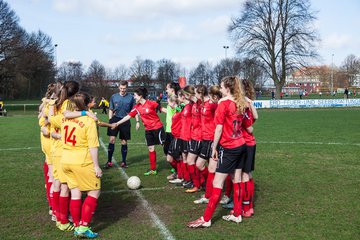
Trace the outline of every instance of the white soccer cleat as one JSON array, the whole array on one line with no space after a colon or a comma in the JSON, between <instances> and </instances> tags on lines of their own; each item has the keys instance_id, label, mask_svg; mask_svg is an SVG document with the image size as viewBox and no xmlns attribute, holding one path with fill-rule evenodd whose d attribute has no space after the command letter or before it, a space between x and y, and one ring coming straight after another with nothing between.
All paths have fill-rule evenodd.
<instances>
[{"instance_id":1,"label":"white soccer cleat","mask_svg":"<svg viewBox=\"0 0 360 240\"><path fill-rule=\"evenodd\" d=\"M211 226L211 221L210 219L207 223L202 216L201 218L200 216L200 218L194 221L188 223L187 226L191 228L209 227Z\"/></svg>"},{"instance_id":2,"label":"white soccer cleat","mask_svg":"<svg viewBox=\"0 0 360 240\"><path fill-rule=\"evenodd\" d=\"M199 198L201 199L194 200L194 203L197 204L207 204L209 201L209 199L204 197Z\"/></svg>"},{"instance_id":3,"label":"white soccer cleat","mask_svg":"<svg viewBox=\"0 0 360 240\"><path fill-rule=\"evenodd\" d=\"M232 214L228 214L230 215L226 215L222 217L223 220L228 221L232 221L237 223L241 223L242 222L242 218L240 214L238 217L236 217Z\"/></svg>"},{"instance_id":4,"label":"white soccer cleat","mask_svg":"<svg viewBox=\"0 0 360 240\"><path fill-rule=\"evenodd\" d=\"M180 179L177 178L173 180L169 180L169 183L176 184L184 182L182 181L184 180Z\"/></svg>"},{"instance_id":5,"label":"white soccer cleat","mask_svg":"<svg viewBox=\"0 0 360 240\"><path fill-rule=\"evenodd\" d=\"M220 204L228 204L230 201L231 200L228 196L224 195L223 196L221 200L220 199Z\"/></svg>"}]
</instances>

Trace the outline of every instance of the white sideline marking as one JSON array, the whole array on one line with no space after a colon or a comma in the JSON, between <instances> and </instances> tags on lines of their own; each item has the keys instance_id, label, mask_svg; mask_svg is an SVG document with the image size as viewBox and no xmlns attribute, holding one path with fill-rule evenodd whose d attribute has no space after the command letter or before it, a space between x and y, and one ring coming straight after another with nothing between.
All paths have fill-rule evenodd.
<instances>
[{"instance_id":1,"label":"white sideline marking","mask_svg":"<svg viewBox=\"0 0 360 240\"><path fill-rule=\"evenodd\" d=\"M167 189L165 190L169 190L181 188L183 187L172 187L168 188L164 187L159 187L157 188L141 188L137 190L140 191L156 191L163 190ZM113 193L117 193L130 192L134 192L134 190L126 189L122 189L120 190L113 190L105 191L101 191L102 194Z\"/></svg>"},{"instance_id":2,"label":"white sideline marking","mask_svg":"<svg viewBox=\"0 0 360 240\"><path fill-rule=\"evenodd\" d=\"M146 209L154 223L160 230L160 233L163 235L164 239L171 240L175 240L175 238L166 227L165 225L153 211L151 207L148 202L139 190L133 190L133 191L140 199L143 206ZM121 176L126 180L129 178L125 171L118 165L114 157L113 156L112 161L117 168L120 172ZM102 140L102 138L99 139L99 140L102 147L106 154L108 152L107 149Z\"/></svg>"},{"instance_id":3,"label":"white sideline marking","mask_svg":"<svg viewBox=\"0 0 360 240\"><path fill-rule=\"evenodd\" d=\"M12 148L0 149L0 151L9 151L24 150L37 149L40 147L24 147L20 148Z\"/></svg>"},{"instance_id":4,"label":"white sideline marking","mask_svg":"<svg viewBox=\"0 0 360 240\"><path fill-rule=\"evenodd\" d=\"M339 145L356 146L360 146L360 143L347 143L331 142L325 143L327 142L297 142L293 141L289 142L279 141L257 141L257 143L264 144L302 144L319 145Z\"/></svg>"}]
</instances>

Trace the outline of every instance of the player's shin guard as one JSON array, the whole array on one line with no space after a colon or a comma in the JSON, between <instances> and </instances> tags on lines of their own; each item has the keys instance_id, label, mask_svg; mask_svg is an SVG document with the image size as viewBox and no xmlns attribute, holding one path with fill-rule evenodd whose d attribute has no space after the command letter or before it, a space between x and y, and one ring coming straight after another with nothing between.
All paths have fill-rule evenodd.
<instances>
[{"instance_id":1,"label":"player's shin guard","mask_svg":"<svg viewBox=\"0 0 360 240\"><path fill-rule=\"evenodd\" d=\"M225 195L230 198L233 187L233 185L230 175L228 175L225 181Z\"/></svg>"},{"instance_id":2,"label":"player's shin guard","mask_svg":"<svg viewBox=\"0 0 360 240\"><path fill-rule=\"evenodd\" d=\"M244 183L243 198L243 202L242 200L243 206L243 211L245 212L249 211L250 207L251 195L251 189L250 182L248 181Z\"/></svg>"},{"instance_id":3,"label":"player's shin guard","mask_svg":"<svg viewBox=\"0 0 360 240\"><path fill-rule=\"evenodd\" d=\"M150 167L151 170L156 170L156 152L155 150L153 151L149 151L149 155Z\"/></svg>"},{"instance_id":4,"label":"player's shin guard","mask_svg":"<svg viewBox=\"0 0 360 240\"><path fill-rule=\"evenodd\" d=\"M53 213L56 217L58 222L59 220L60 222L60 219L59 204L60 192L56 192L54 191L52 195L53 195L52 202L52 207Z\"/></svg>"},{"instance_id":5,"label":"player's shin guard","mask_svg":"<svg viewBox=\"0 0 360 240\"><path fill-rule=\"evenodd\" d=\"M177 162L174 160L168 163L172 166L170 167L174 168L177 172Z\"/></svg>"},{"instance_id":6,"label":"player's shin guard","mask_svg":"<svg viewBox=\"0 0 360 240\"><path fill-rule=\"evenodd\" d=\"M121 145L122 162L125 164L126 164L126 161L128 149L127 143L126 145Z\"/></svg>"},{"instance_id":7,"label":"player's shin guard","mask_svg":"<svg viewBox=\"0 0 360 240\"><path fill-rule=\"evenodd\" d=\"M71 199L70 204L70 211L73 221L75 227L78 227L80 222L81 216L81 212L82 200L80 199Z\"/></svg>"},{"instance_id":8,"label":"player's shin guard","mask_svg":"<svg viewBox=\"0 0 360 240\"><path fill-rule=\"evenodd\" d=\"M215 174L215 173L208 172L208 177L206 181L205 197L209 199L211 197L213 189L213 181Z\"/></svg>"},{"instance_id":9,"label":"player's shin guard","mask_svg":"<svg viewBox=\"0 0 360 240\"><path fill-rule=\"evenodd\" d=\"M65 224L69 222L68 218L69 208L69 198L68 196L64 197L60 196L59 199L59 212L60 220L61 224ZM58 220L59 222L59 219Z\"/></svg>"},{"instance_id":10,"label":"player's shin guard","mask_svg":"<svg viewBox=\"0 0 360 240\"><path fill-rule=\"evenodd\" d=\"M93 197L89 196L87 196L82 206L81 217L81 225L83 226L87 226L90 224L93 214L95 211L97 204L97 199Z\"/></svg>"},{"instance_id":11,"label":"player's shin guard","mask_svg":"<svg viewBox=\"0 0 360 240\"><path fill-rule=\"evenodd\" d=\"M200 171L201 176L202 176L204 180L205 182L208 177L209 171L208 173L208 168L206 165L203 170Z\"/></svg>"},{"instance_id":12,"label":"player's shin guard","mask_svg":"<svg viewBox=\"0 0 360 240\"><path fill-rule=\"evenodd\" d=\"M191 180L190 175L188 170L187 165L185 162L181 161L182 162L182 166L184 178L185 181L189 181Z\"/></svg>"},{"instance_id":13,"label":"player's shin guard","mask_svg":"<svg viewBox=\"0 0 360 240\"><path fill-rule=\"evenodd\" d=\"M234 189L233 195L234 209L233 207L234 212L233 216L238 217L242 212L242 201L243 195L244 183L234 183L233 186L233 191Z\"/></svg>"},{"instance_id":14,"label":"player's shin guard","mask_svg":"<svg viewBox=\"0 0 360 240\"><path fill-rule=\"evenodd\" d=\"M193 163L193 165L188 165L188 167L191 179L195 187L199 188L200 186L200 180L199 175L196 171L196 167Z\"/></svg>"},{"instance_id":15,"label":"player's shin guard","mask_svg":"<svg viewBox=\"0 0 360 240\"><path fill-rule=\"evenodd\" d=\"M178 179L182 179L184 178L183 173L183 171L181 166L183 161L176 161L177 166L176 170L177 168Z\"/></svg>"},{"instance_id":16,"label":"player's shin guard","mask_svg":"<svg viewBox=\"0 0 360 240\"><path fill-rule=\"evenodd\" d=\"M209 202L206 208L203 216L204 220L204 221L209 222L207 221L211 220L213 214L220 200L222 189L220 188L213 188L212 194L209 200Z\"/></svg>"},{"instance_id":17,"label":"player's shin guard","mask_svg":"<svg viewBox=\"0 0 360 240\"><path fill-rule=\"evenodd\" d=\"M108 148L108 162L112 162L113 152L114 154L115 145L111 143L109 143Z\"/></svg>"},{"instance_id":18,"label":"player's shin guard","mask_svg":"<svg viewBox=\"0 0 360 240\"><path fill-rule=\"evenodd\" d=\"M252 177L249 181L250 185L250 192L251 196L250 201L250 209L253 209L254 198L255 188L254 181Z\"/></svg>"},{"instance_id":19,"label":"player's shin guard","mask_svg":"<svg viewBox=\"0 0 360 240\"><path fill-rule=\"evenodd\" d=\"M52 198L54 197L50 196L51 185L52 187L52 182L49 182L48 183L49 179L48 177L46 184L46 195L49 206L52 207Z\"/></svg>"}]
</instances>

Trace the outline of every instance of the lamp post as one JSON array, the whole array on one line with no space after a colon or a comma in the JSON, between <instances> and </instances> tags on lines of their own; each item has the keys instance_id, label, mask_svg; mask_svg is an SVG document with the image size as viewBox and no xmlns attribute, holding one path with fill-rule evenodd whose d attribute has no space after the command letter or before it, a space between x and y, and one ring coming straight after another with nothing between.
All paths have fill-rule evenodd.
<instances>
[{"instance_id":1,"label":"lamp post","mask_svg":"<svg viewBox=\"0 0 360 240\"><path fill-rule=\"evenodd\" d=\"M57 66L57 50L58 44L56 44L54 45L55 53L55 81L57 81L57 77L56 79L58 69Z\"/></svg>"},{"instance_id":2,"label":"lamp post","mask_svg":"<svg viewBox=\"0 0 360 240\"><path fill-rule=\"evenodd\" d=\"M229 46L223 46L223 47L225 50L225 59L227 59L227 51L229 48Z\"/></svg>"},{"instance_id":3,"label":"lamp post","mask_svg":"<svg viewBox=\"0 0 360 240\"><path fill-rule=\"evenodd\" d=\"M332 54L332 58L331 69L331 93L332 95L334 90L333 87L334 83L333 82L333 58L334 54Z\"/></svg>"}]
</instances>

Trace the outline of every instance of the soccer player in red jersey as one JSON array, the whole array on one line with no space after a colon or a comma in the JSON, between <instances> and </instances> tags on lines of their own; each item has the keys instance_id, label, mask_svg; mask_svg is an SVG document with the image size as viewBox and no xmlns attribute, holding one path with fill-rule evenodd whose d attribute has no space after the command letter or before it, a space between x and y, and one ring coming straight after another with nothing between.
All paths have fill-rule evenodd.
<instances>
[{"instance_id":1,"label":"soccer player in red jersey","mask_svg":"<svg viewBox=\"0 0 360 240\"><path fill-rule=\"evenodd\" d=\"M144 173L145 176L153 175L157 175L156 164L156 156L155 145L164 144L165 138L165 132L161 121L156 112L156 110L158 107L158 103L151 101L147 99L148 93L147 89L143 87L139 87L134 93L134 97L136 104L133 108L129 113L129 114L119 121L113 124L113 128L114 128L127 121L132 117L134 118L138 113L145 128L145 137L149 152L150 170ZM138 130L139 126L137 123L136 129ZM161 112L161 105L160 110Z\"/></svg>"},{"instance_id":2,"label":"soccer player in red jersey","mask_svg":"<svg viewBox=\"0 0 360 240\"><path fill-rule=\"evenodd\" d=\"M181 144L181 149L183 160L181 164L183 164L181 166L183 171L184 181L182 184L185 188L192 188L193 186L192 184L187 162L187 159L189 152L191 137L191 123L192 119L191 112L193 104L193 101L191 101L191 98L195 96L195 89L193 86L189 85L184 87L185 88L181 90L181 94L185 97L183 102L184 106L182 111L181 112L181 126L182 126L180 134Z\"/></svg>"},{"instance_id":3,"label":"soccer player in red jersey","mask_svg":"<svg viewBox=\"0 0 360 240\"><path fill-rule=\"evenodd\" d=\"M218 162L215 175L213 182L213 190L205 211L203 216L196 220L188 223L187 226L192 228L207 227L211 227L211 219L220 199L223 186L226 177L230 174L233 180L234 196L234 212L222 217L224 220L239 223L242 221L241 215L242 211L242 201L241 188L243 187L241 183L241 170L243 167L246 150L245 141L241 134L241 128L246 126L242 126L243 113L244 113L246 106L244 91L239 78L235 76L229 76L223 78L221 82L221 90L223 97L219 102L215 115L215 124L216 124L212 154L213 159Z\"/></svg>"},{"instance_id":4,"label":"soccer player in red jersey","mask_svg":"<svg viewBox=\"0 0 360 240\"><path fill-rule=\"evenodd\" d=\"M243 192L243 210L242 217L251 217L254 213L253 205L254 193L254 183L251 172L254 170L255 161L256 143L255 138L252 132L252 127L246 129L242 129L242 134L246 143L246 157L243 170L242 177L242 181L244 185ZM258 115L255 107L252 102L255 98L255 91L250 80L244 79L241 81L244 88L246 98L247 102L247 107L245 111L243 120L246 124L250 126L258 119Z\"/></svg>"},{"instance_id":5,"label":"soccer player in red jersey","mask_svg":"<svg viewBox=\"0 0 360 240\"><path fill-rule=\"evenodd\" d=\"M203 85L197 85L195 88L195 95L189 97L194 103L191 110L191 138L189 152L187 158L187 162L190 176L194 186L188 185L185 187L191 187L184 192L191 193L196 192L200 190L200 173L195 164L200 153L201 149L202 132L201 111L203 104L203 102L208 100L208 92L207 88Z\"/></svg>"},{"instance_id":6,"label":"soccer player in red jersey","mask_svg":"<svg viewBox=\"0 0 360 240\"><path fill-rule=\"evenodd\" d=\"M171 124L171 129L172 139L169 145L169 147L167 153L167 160L176 171L175 173L175 177L172 175L168 176L167 180L168 179L170 183L176 183L180 182L183 177L181 166L182 156L181 157L180 144L180 140L179 140L181 129L181 112L182 108L180 106L180 101L177 95L173 95L168 98L168 107L175 110L174 114L172 115Z\"/></svg>"},{"instance_id":7,"label":"soccer player in red jersey","mask_svg":"<svg viewBox=\"0 0 360 240\"><path fill-rule=\"evenodd\" d=\"M217 162L211 158L211 151L214 137L215 127L216 127L214 122L215 112L218 105L217 103L221 96L220 87L216 85L209 88L209 98L204 100L201 112L202 138L201 150L196 162L196 165L200 172L202 176L206 181L205 196L204 194L201 198L194 201L195 204L199 204L208 203L210 197L212 192L212 186L216 168ZM205 165L208 160L208 167Z\"/></svg>"}]
</instances>

